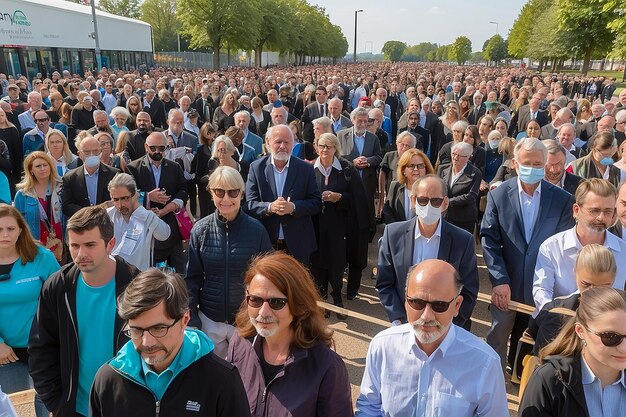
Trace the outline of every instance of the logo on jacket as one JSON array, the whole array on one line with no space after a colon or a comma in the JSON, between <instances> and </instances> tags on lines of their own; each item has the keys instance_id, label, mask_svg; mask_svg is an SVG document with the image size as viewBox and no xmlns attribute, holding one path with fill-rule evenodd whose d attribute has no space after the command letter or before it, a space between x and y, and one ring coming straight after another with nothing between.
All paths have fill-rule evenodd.
<instances>
[{"instance_id":1,"label":"logo on jacket","mask_svg":"<svg viewBox=\"0 0 626 417\"><path fill-rule=\"evenodd\" d=\"M188 400L186 406L186 410L188 411L192 411L199 412L201 406L199 402Z\"/></svg>"}]
</instances>

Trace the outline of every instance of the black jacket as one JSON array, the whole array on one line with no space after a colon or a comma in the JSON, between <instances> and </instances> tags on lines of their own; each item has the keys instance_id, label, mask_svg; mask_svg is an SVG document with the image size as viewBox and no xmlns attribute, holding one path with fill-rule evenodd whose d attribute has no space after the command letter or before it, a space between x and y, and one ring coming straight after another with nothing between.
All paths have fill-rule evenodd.
<instances>
[{"instance_id":1,"label":"black jacket","mask_svg":"<svg viewBox=\"0 0 626 417\"><path fill-rule=\"evenodd\" d=\"M519 417L589 417L582 382L581 360L579 355L573 358L560 356L548 357L545 363L537 369L529 381L519 407Z\"/></svg>"},{"instance_id":2,"label":"black jacket","mask_svg":"<svg viewBox=\"0 0 626 417\"><path fill-rule=\"evenodd\" d=\"M75 416L78 381L78 334L76 310L76 292L79 269L71 262L46 280L41 291L37 312L32 325L29 340L29 371L37 391L47 408L53 412L56 417ZM116 264L115 281L116 297L121 294L128 284L140 271L119 256L115 256ZM112 342L115 353L129 340L122 331L125 322L116 314L114 329L116 336Z\"/></svg>"},{"instance_id":3,"label":"black jacket","mask_svg":"<svg viewBox=\"0 0 626 417\"><path fill-rule=\"evenodd\" d=\"M549 311L555 308L565 308L576 312L580 302L580 293L576 293L565 297L558 297L543 306L541 310L536 317L529 320L527 332L535 341L533 353L537 356L540 349L553 340L570 317L569 316Z\"/></svg>"}]
</instances>

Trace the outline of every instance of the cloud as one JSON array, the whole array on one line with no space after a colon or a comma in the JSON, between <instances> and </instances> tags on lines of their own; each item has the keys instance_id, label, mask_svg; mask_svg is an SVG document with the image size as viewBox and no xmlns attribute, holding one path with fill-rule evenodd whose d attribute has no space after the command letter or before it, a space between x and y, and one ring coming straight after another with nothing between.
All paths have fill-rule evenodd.
<instances>
[{"instance_id":1,"label":"cloud","mask_svg":"<svg viewBox=\"0 0 626 417\"><path fill-rule=\"evenodd\" d=\"M432 16L442 14L443 10L439 7L438 6L434 6L434 7L429 8L426 14L430 16Z\"/></svg>"}]
</instances>

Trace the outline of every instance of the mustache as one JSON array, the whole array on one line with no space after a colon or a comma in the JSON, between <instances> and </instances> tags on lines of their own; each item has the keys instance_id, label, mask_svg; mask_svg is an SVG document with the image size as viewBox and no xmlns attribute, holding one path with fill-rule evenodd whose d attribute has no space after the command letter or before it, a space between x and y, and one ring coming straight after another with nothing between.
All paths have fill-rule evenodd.
<instances>
[{"instance_id":1,"label":"mustache","mask_svg":"<svg viewBox=\"0 0 626 417\"><path fill-rule=\"evenodd\" d=\"M256 317L251 317L251 320L256 323L263 323L265 324L274 323L278 321L275 317L266 316L262 316L260 315Z\"/></svg>"},{"instance_id":2,"label":"mustache","mask_svg":"<svg viewBox=\"0 0 626 417\"><path fill-rule=\"evenodd\" d=\"M441 328L441 324L439 321L435 320L430 320L428 321L420 318L411 323L412 327L421 326L425 326Z\"/></svg>"}]
</instances>

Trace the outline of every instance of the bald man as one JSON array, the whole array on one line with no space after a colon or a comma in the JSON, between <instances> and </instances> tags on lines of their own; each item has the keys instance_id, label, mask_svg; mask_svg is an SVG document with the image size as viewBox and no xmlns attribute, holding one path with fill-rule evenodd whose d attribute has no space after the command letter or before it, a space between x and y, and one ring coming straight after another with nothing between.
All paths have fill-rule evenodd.
<instances>
[{"instance_id":1,"label":"bald man","mask_svg":"<svg viewBox=\"0 0 626 417\"><path fill-rule=\"evenodd\" d=\"M438 415L461 416L508 416L505 384L498 356L494 350L477 337L452 323L453 317L457 315L463 298L460 294L462 285L458 274L453 266L441 260L430 259L416 265L408 272L406 292L406 308L409 323L387 329L376 335L370 344L366 360L366 367L361 386L361 392L356 403L356 417L389 415L398 416L433 416Z\"/></svg>"}]
</instances>

